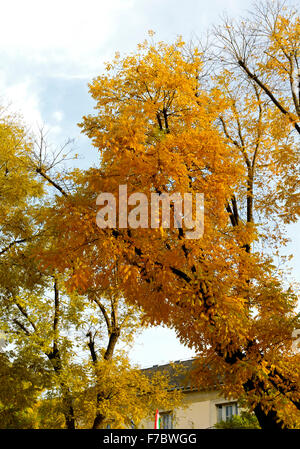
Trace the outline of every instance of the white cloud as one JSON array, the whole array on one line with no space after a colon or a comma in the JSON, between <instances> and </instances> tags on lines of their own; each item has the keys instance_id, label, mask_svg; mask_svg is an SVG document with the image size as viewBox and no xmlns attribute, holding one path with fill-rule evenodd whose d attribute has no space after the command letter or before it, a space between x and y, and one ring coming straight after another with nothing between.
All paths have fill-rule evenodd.
<instances>
[{"instance_id":1,"label":"white cloud","mask_svg":"<svg viewBox=\"0 0 300 449\"><path fill-rule=\"evenodd\" d=\"M76 0L53 0L49 2L43 2L39 0L11 0L1 5L0 36L1 46L8 51L22 49L22 52L30 50L32 57L41 59L41 61L59 57L61 52L69 57L79 57L104 44L114 30L114 20L117 15L132 6L132 0L88 0L84 2Z\"/></svg>"},{"instance_id":2,"label":"white cloud","mask_svg":"<svg viewBox=\"0 0 300 449\"><path fill-rule=\"evenodd\" d=\"M55 137L60 136L62 132L62 128L60 126L56 125L55 126L51 126L50 130L51 132L51 136L55 136ZM52 138L54 139L54 137Z\"/></svg>"},{"instance_id":3,"label":"white cloud","mask_svg":"<svg viewBox=\"0 0 300 449\"><path fill-rule=\"evenodd\" d=\"M175 331L162 326L146 328L135 340L134 346L130 352L130 360L134 363L139 363L143 367L148 367L158 363L160 364L167 363L171 361L182 360L191 358L195 356L195 351L181 344L176 337Z\"/></svg>"},{"instance_id":4,"label":"white cloud","mask_svg":"<svg viewBox=\"0 0 300 449\"><path fill-rule=\"evenodd\" d=\"M60 122L63 120L64 115L62 111L54 111L53 113L53 117L55 121Z\"/></svg>"},{"instance_id":5,"label":"white cloud","mask_svg":"<svg viewBox=\"0 0 300 449\"><path fill-rule=\"evenodd\" d=\"M17 114L22 117L23 121L30 127L42 122L42 117L40 111L38 92L32 84L32 80L26 79L18 83L10 84L4 72L0 72L0 92L5 93L5 97L1 98L3 106L9 106L10 111Z\"/></svg>"}]
</instances>

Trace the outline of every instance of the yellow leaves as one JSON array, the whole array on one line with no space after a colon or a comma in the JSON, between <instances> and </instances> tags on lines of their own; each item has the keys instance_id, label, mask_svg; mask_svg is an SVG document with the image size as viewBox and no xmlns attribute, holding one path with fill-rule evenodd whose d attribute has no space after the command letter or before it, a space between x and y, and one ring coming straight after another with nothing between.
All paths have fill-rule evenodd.
<instances>
[{"instance_id":1,"label":"yellow leaves","mask_svg":"<svg viewBox=\"0 0 300 449\"><path fill-rule=\"evenodd\" d=\"M102 360L97 363L96 370L92 365L86 366L86 371L91 387L88 389L84 389L86 383L79 387L77 398L75 402L75 409L81 423L80 427L91 428L96 411L104 415L105 419L105 425L110 424L112 428L126 428L131 427L132 421L137 427L142 419L153 413L156 408L165 407L173 409L181 403L181 396L180 392L174 391L170 391L169 378L163 373L154 373L150 376L136 367L131 366L126 356L119 354L111 361ZM100 402L96 403L97 393L101 399Z\"/></svg>"},{"instance_id":2,"label":"yellow leaves","mask_svg":"<svg viewBox=\"0 0 300 449\"><path fill-rule=\"evenodd\" d=\"M265 375L267 376L269 373L271 371L267 361L263 360L261 363L260 368L261 366L261 370L264 374Z\"/></svg>"},{"instance_id":3,"label":"yellow leaves","mask_svg":"<svg viewBox=\"0 0 300 449\"><path fill-rule=\"evenodd\" d=\"M73 276L69 283L70 287L78 290L79 291L84 293L85 291L88 287L90 283L91 273L92 272L91 267L82 265L80 268L77 266L76 274Z\"/></svg>"},{"instance_id":4,"label":"yellow leaves","mask_svg":"<svg viewBox=\"0 0 300 449\"><path fill-rule=\"evenodd\" d=\"M121 265L118 270L118 274L120 279L120 284L125 284L129 280L132 275L132 273L133 271L131 266L129 265Z\"/></svg>"}]
</instances>

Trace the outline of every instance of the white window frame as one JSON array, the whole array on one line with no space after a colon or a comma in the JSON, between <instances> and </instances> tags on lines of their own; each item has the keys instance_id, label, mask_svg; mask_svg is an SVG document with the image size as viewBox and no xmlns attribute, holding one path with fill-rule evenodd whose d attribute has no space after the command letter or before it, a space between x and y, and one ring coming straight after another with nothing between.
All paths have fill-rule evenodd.
<instances>
[{"instance_id":1,"label":"white window frame","mask_svg":"<svg viewBox=\"0 0 300 449\"><path fill-rule=\"evenodd\" d=\"M170 411L166 412L160 412L161 428L162 429L173 429L173 413ZM168 426L166 427L164 427L165 422L164 417L168 417Z\"/></svg>"},{"instance_id":2,"label":"white window frame","mask_svg":"<svg viewBox=\"0 0 300 449\"><path fill-rule=\"evenodd\" d=\"M217 422L230 420L233 416L235 416L239 415L239 411L238 404L237 402L230 402L226 403L222 403L216 404L217 410Z\"/></svg>"}]
</instances>

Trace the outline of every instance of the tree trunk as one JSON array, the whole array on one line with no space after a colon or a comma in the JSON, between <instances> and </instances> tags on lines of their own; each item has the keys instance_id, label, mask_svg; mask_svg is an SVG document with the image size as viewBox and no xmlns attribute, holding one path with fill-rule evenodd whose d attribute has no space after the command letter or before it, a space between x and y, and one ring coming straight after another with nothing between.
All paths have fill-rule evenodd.
<instances>
[{"instance_id":1,"label":"tree trunk","mask_svg":"<svg viewBox=\"0 0 300 449\"><path fill-rule=\"evenodd\" d=\"M60 385L62 393L62 400L64 408L63 414L64 413L66 425L67 429L71 430L75 429L75 421L74 414L73 401L71 393L69 387L65 383L61 381ZM62 367L60 353L56 347L52 352L47 354L47 355L53 366L54 371L59 375L61 374Z\"/></svg>"},{"instance_id":2,"label":"tree trunk","mask_svg":"<svg viewBox=\"0 0 300 449\"><path fill-rule=\"evenodd\" d=\"M277 411L273 409L269 410L268 412L263 409L262 404L259 402L257 403L253 410L261 428L269 430L282 430L285 426L282 420L278 416ZM254 379L249 379L243 386L246 393L248 393L255 388L255 384ZM260 381L260 390L267 395L267 392L265 392L264 384Z\"/></svg>"},{"instance_id":3,"label":"tree trunk","mask_svg":"<svg viewBox=\"0 0 300 449\"><path fill-rule=\"evenodd\" d=\"M109 341L106 351L104 355L104 359L107 360L111 360L112 356L113 356L114 350L119 338L120 334L120 330L118 329L116 330L110 334Z\"/></svg>"},{"instance_id":4,"label":"tree trunk","mask_svg":"<svg viewBox=\"0 0 300 449\"><path fill-rule=\"evenodd\" d=\"M103 423L105 419L105 416L100 413L97 412L93 423L92 429L99 429ZM102 398L101 393L97 394L97 405L101 402Z\"/></svg>"},{"instance_id":5,"label":"tree trunk","mask_svg":"<svg viewBox=\"0 0 300 449\"><path fill-rule=\"evenodd\" d=\"M281 420L277 421L278 420L278 416L276 411L274 410L270 410L269 412L265 412L262 408L260 404L256 404L258 405L254 408L254 412L257 419L261 428L265 430L281 430L284 428L284 424Z\"/></svg>"}]
</instances>

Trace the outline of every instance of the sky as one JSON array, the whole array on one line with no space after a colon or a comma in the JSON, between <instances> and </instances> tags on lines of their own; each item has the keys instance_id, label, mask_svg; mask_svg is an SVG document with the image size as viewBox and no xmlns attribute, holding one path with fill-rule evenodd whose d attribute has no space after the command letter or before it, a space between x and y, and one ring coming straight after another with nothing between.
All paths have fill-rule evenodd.
<instances>
[{"instance_id":1,"label":"sky","mask_svg":"<svg viewBox=\"0 0 300 449\"><path fill-rule=\"evenodd\" d=\"M2 3L0 21L0 104L9 105L12 110L22 115L29 129L34 130L43 123L49 131L48 138L55 145L60 145L69 138L74 139L74 148L80 156L79 163L84 169L97 161L97 154L86 137L81 134L77 125L83 116L92 112L94 106L88 91L88 84L95 77L104 72L104 63L112 59L116 51L126 54L135 51L137 44L147 38L149 29L155 31L158 40L174 41L179 34L186 40L205 34L210 23L217 23L224 12L231 16L239 16L252 7L250 0L87 0L54 0L50 1L32 0L12 0ZM147 366L192 357L195 353L181 345L177 340L173 331L162 328L153 328L145 331L137 340L131 354L132 361ZM296 255L293 265L293 276L299 280L300 264L300 231L299 224L290 226L289 232L292 242L286 249L286 253L292 252Z\"/></svg>"}]
</instances>

